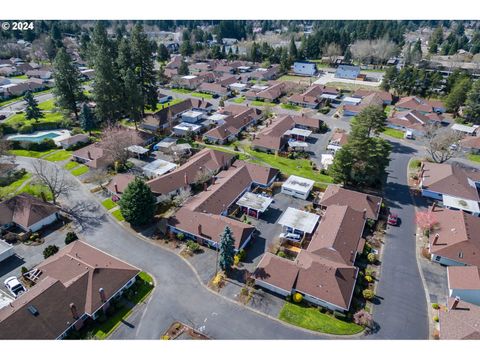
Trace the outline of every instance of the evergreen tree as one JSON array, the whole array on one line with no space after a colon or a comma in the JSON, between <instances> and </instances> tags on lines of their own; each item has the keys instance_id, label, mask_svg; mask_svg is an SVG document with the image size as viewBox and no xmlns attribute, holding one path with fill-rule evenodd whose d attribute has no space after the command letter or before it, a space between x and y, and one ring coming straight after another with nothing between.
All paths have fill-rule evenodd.
<instances>
[{"instance_id":1,"label":"evergreen tree","mask_svg":"<svg viewBox=\"0 0 480 360\"><path fill-rule=\"evenodd\" d=\"M298 53L294 38L292 35L289 48L289 52L290 58L294 61L298 59Z\"/></svg>"},{"instance_id":2,"label":"evergreen tree","mask_svg":"<svg viewBox=\"0 0 480 360\"><path fill-rule=\"evenodd\" d=\"M93 88L93 98L96 104L95 112L97 119L101 122L115 122L120 116L123 108L121 76L115 60L117 58L115 48L108 38L106 30L102 22L100 21L96 23L93 34L92 47L93 61L95 72L95 80Z\"/></svg>"},{"instance_id":3,"label":"evergreen tree","mask_svg":"<svg viewBox=\"0 0 480 360\"><path fill-rule=\"evenodd\" d=\"M161 65L159 69L157 74L157 78L158 82L162 85L168 83L168 78L165 74L165 66L163 65Z\"/></svg>"},{"instance_id":4,"label":"evergreen tree","mask_svg":"<svg viewBox=\"0 0 480 360\"><path fill-rule=\"evenodd\" d=\"M165 62L169 60L170 58L170 56L167 48L163 43L159 45L157 52L157 60L160 62Z\"/></svg>"},{"instance_id":5,"label":"evergreen tree","mask_svg":"<svg viewBox=\"0 0 480 360\"><path fill-rule=\"evenodd\" d=\"M396 66L391 66L386 69L381 85L381 88L386 91L390 91L389 90L394 88L395 86L395 82L398 75L398 70Z\"/></svg>"},{"instance_id":6,"label":"evergreen tree","mask_svg":"<svg viewBox=\"0 0 480 360\"><path fill-rule=\"evenodd\" d=\"M178 75L183 75L181 76L189 75L190 71L189 72L188 64L184 61L186 60L182 59L181 63L177 71Z\"/></svg>"},{"instance_id":7,"label":"evergreen tree","mask_svg":"<svg viewBox=\"0 0 480 360\"><path fill-rule=\"evenodd\" d=\"M465 107L464 114L467 120L475 123L476 124L480 124L480 81L476 80L473 84L467 95L467 98L465 102Z\"/></svg>"},{"instance_id":8,"label":"evergreen tree","mask_svg":"<svg viewBox=\"0 0 480 360\"><path fill-rule=\"evenodd\" d=\"M83 93L79 79L80 77L80 72L74 64L70 56L63 47L58 52L54 62L54 74L55 82L54 93L56 97L56 102L61 108L65 109L74 114L77 121L79 120L77 105L77 102L83 98Z\"/></svg>"},{"instance_id":9,"label":"evergreen tree","mask_svg":"<svg viewBox=\"0 0 480 360\"><path fill-rule=\"evenodd\" d=\"M124 85L126 90L125 103L125 109L129 117L133 120L135 124L136 129L138 122L142 119L144 106L143 105L142 93L141 88L135 75L132 69L128 69L125 76L124 81Z\"/></svg>"},{"instance_id":10,"label":"evergreen tree","mask_svg":"<svg viewBox=\"0 0 480 360\"><path fill-rule=\"evenodd\" d=\"M234 243L235 241L231 230L227 225L223 232L220 236L220 249L219 264L222 270L229 271L232 267L234 263L235 250Z\"/></svg>"},{"instance_id":11,"label":"evergreen tree","mask_svg":"<svg viewBox=\"0 0 480 360\"><path fill-rule=\"evenodd\" d=\"M84 131L88 131L91 136L91 130L93 130L95 126L95 122L94 115L91 110L86 103L83 103L83 104L80 111L79 118L79 122L80 126Z\"/></svg>"},{"instance_id":12,"label":"evergreen tree","mask_svg":"<svg viewBox=\"0 0 480 360\"><path fill-rule=\"evenodd\" d=\"M25 95L24 96L24 101L25 101L27 105L25 111L25 118L28 120L34 119L37 121L45 116L38 106L38 103L36 99L35 99L30 91L27 91Z\"/></svg>"},{"instance_id":13,"label":"evergreen tree","mask_svg":"<svg viewBox=\"0 0 480 360\"><path fill-rule=\"evenodd\" d=\"M189 40L184 40L181 45L179 50L181 55L184 56L189 56L193 54L193 48Z\"/></svg>"},{"instance_id":14,"label":"evergreen tree","mask_svg":"<svg viewBox=\"0 0 480 360\"><path fill-rule=\"evenodd\" d=\"M137 23L133 29L131 39L131 51L134 71L141 91L141 104L142 102L141 115L143 116L145 108L152 110L155 109L158 101L157 95L156 78L154 67L154 59L152 43L148 39L141 24Z\"/></svg>"},{"instance_id":15,"label":"evergreen tree","mask_svg":"<svg viewBox=\"0 0 480 360\"><path fill-rule=\"evenodd\" d=\"M464 104L467 97L467 94L471 87L471 80L467 77L456 82L453 88L445 100L445 104L448 112L452 112L457 113L460 107Z\"/></svg>"},{"instance_id":16,"label":"evergreen tree","mask_svg":"<svg viewBox=\"0 0 480 360\"><path fill-rule=\"evenodd\" d=\"M443 28L440 26L435 29L430 38L429 43L429 53L434 54L438 53L438 49L439 45L443 42Z\"/></svg>"},{"instance_id":17,"label":"evergreen tree","mask_svg":"<svg viewBox=\"0 0 480 360\"><path fill-rule=\"evenodd\" d=\"M147 224L152 221L156 207L156 200L154 195L144 181L139 178L134 178L136 179L129 183L122 196L119 202L121 214L127 222L134 226L138 226Z\"/></svg>"}]
</instances>

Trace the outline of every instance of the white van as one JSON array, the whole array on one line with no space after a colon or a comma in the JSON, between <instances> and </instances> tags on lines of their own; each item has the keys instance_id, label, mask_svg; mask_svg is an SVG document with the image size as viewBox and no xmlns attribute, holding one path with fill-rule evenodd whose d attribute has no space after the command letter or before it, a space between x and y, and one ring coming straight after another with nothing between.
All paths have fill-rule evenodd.
<instances>
[{"instance_id":1,"label":"white van","mask_svg":"<svg viewBox=\"0 0 480 360\"><path fill-rule=\"evenodd\" d=\"M407 130L404 135L404 138L407 139L412 139L413 141L414 137L413 132L411 130Z\"/></svg>"}]
</instances>

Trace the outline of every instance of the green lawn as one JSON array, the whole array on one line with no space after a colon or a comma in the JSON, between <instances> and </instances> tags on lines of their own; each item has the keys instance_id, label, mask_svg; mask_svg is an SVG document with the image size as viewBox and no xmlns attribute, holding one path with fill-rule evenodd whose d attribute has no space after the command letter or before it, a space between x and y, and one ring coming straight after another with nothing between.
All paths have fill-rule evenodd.
<instances>
[{"instance_id":1,"label":"green lawn","mask_svg":"<svg viewBox=\"0 0 480 360\"><path fill-rule=\"evenodd\" d=\"M0 107L2 107L10 104L16 102L21 101L23 100L23 96L19 96L11 99L0 102ZM41 91L32 93L34 96L42 94L51 92L53 90L51 89Z\"/></svg>"},{"instance_id":2,"label":"green lawn","mask_svg":"<svg viewBox=\"0 0 480 360\"><path fill-rule=\"evenodd\" d=\"M102 340L107 338L121 323L121 321L126 319L131 314L134 307L141 302L142 302L150 295L154 288L153 279L150 275L144 272L141 272L135 284L133 285L135 292L131 300L129 305L124 305L119 309L103 323L96 325L93 331L94 336L98 339Z\"/></svg>"},{"instance_id":3,"label":"green lawn","mask_svg":"<svg viewBox=\"0 0 480 360\"><path fill-rule=\"evenodd\" d=\"M10 150L9 153L16 156L22 156L26 157L39 158L43 156L47 155L57 150L54 149L45 151L20 150L22 149L19 150Z\"/></svg>"},{"instance_id":4,"label":"green lawn","mask_svg":"<svg viewBox=\"0 0 480 360\"><path fill-rule=\"evenodd\" d=\"M146 114L153 113L163 108L167 108L173 105L181 102L185 100L183 99L175 98L177 99L172 99L172 100L166 103L158 103L155 110L145 110L145 112Z\"/></svg>"},{"instance_id":5,"label":"green lawn","mask_svg":"<svg viewBox=\"0 0 480 360\"><path fill-rule=\"evenodd\" d=\"M70 171L71 174L75 176L79 176L84 174L88 172L89 170L88 166L82 164L80 165L74 169Z\"/></svg>"},{"instance_id":6,"label":"green lawn","mask_svg":"<svg viewBox=\"0 0 480 360\"><path fill-rule=\"evenodd\" d=\"M108 198L103 201L102 200L102 205L108 210L115 208L117 205L117 203L116 203L109 198Z\"/></svg>"},{"instance_id":7,"label":"green lawn","mask_svg":"<svg viewBox=\"0 0 480 360\"><path fill-rule=\"evenodd\" d=\"M212 99L214 95L205 93L197 92L191 92L190 95L194 97L196 97L208 99Z\"/></svg>"},{"instance_id":8,"label":"green lawn","mask_svg":"<svg viewBox=\"0 0 480 360\"><path fill-rule=\"evenodd\" d=\"M42 198L42 193L43 193L46 199L46 200L51 201L53 198L51 191L45 186L40 184L35 184L29 183L20 190L19 193L27 193L33 196L40 198Z\"/></svg>"},{"instance_id":9,"label":"green lawn","mask_svg":"<svg viewBox=\"0 0 480 360\"><path fill-rule=\"evenodd\" d=\"M328 82L325 86L329 86L344 90L355 91L359 89L373 90L378 89L378 87L374 85L361 84L361 82L355 83L348 83L342 82L336 81L338 82L333 81L335 82Z\"/></svg>"},{"instance_id":10,"label":"green lawn","mask_svg":"<svg viewBox=\"0 0 480 360\"><path fill-rule=\"evenodd\" d=\"M28 173L26 173L26 174L16 181L11 183L12 184L2 187L0 187L0 198L4 198L10 196L8 195L12 195L16 194L19 187L32 177L32 174Z\"/></svg>"},{"instance_id":11,"label":"green lawn","mask_svg":"<svg viewBox=\"0 0 480 360\"><path fill-rule=\"evenodd\" d=\"M296 175L302 177L308 178L320 183L331 183L334 181L330 176L322 174L318 171L313 170L310 163L310 160L306 159L291 159L253 150L245 148L244 150L252 157L253 162L261 163L265 163L270 166L279 169L283 173L287 175Z\"/></svg>"},{"instance_id":12,"label":"green lawn","mask_svg":"<svg viewBox=\"0 0 480 360\"><path fill-rule=\"evenodd\" d=\"M249 156L240 152L237 152L231 148L224 146L212 145L208 144L198 143L208 148L224 152L232 154L239 155L239 159L242 160L248 160Z\"/></svg>"},{"instance_id":13,"label":"green lawn","mask_svg":"<svg viewBox=\"0 0 480 360\"><path fill-rule=\"evenodd\" d=\"M332 316L322 313L315 308L286 302L279 315L279 319L291 324L314 331L337 335L351 335L356 334L362 331L364 328L356 324L339 320Z\"/></svg>"},{"instance_id":14,"label":"green lawn","mask_svg":"<svg viewBox=\"0 0 480 360\"><path fill-rule=\"evenodd\" d=\"M184 94L189 94L193 91L186 89L179 88L175 88L170 90L173 92Z\"/></svg>"},{"instance_id":15,"label":"green lawn","mask_svg":"<svg viewBox=\"0 0 480 360\"><path fill-rule=\"evenodd\" d=\"M273 106L278 105L274 103L261 101L255 100L256 101L252 101L251 104L253 106L260 106L258 107L265 106Z\"/></svg>"},{"instance_id":16,"label":"green lawn","mask_svg":"<svg viewBox=\"0 0 480 360\"><path fill-rule=\"evenodd\" d=\"M468 154L467 158L471 161L475 162L479 162L480 164L480 155L478 154Z\"/></svg>"},{"instance_id":17,"label":"green lawn","mask_svg":"<svg viewBox=\"0 0 480 360\"><path fill-rule=\"evenodd\" d=\"M125 220L122 214L121 215L121 211L122 210L118 209L114 211L113 210L112 215L119 221L123 221Z\"/></svg>"},{"instance_id":18,"label":"green lawn","mask_svg":"<svg viewBox=\"0 0 480 360\"><path fill-rule=\"evenodd\" d=\"M282 81L289 81L297 83L303 83L307 85L318 79L314 77L301 76L289 75L283 75L277 80Z\"/></svg>"},{"instance_id":19,"label":"green lawn","mask_svg":"<svg viewBox=\"0 0 480 360\"><path fill-rule=\"evenodd\" d=\"M80 164L74 161L71 161L67 163L64 167L65 168L63 169L70 170L80 165Z\"/></svg>"},{"instance_id":20,"label":"green lawn","mask_svg":"<svg viewBox=\"0 0 480 360\"><path fill-rule=\"evenodd\" d=\"M245 97L241 96L242 97L238 97L230 100L231 102L239 104L243 103L245 101Z\"/></svg>"},{"instance_id":21,"label":"green lawn","mask_svg":"<svg viewBox=\"0 0 480 360\"><path fill-rule=\"evenodd\" d=\"M409 169L411 170L415 170L419 168L420 168L421 164L421 160L416 159L412 159L409 163ZM479 157L479 162L480 160L480 155Z\"/></svg>"},{"instance_id":22,"label":"green lawn","mask_svg":"<svg viewBox=\"0 0 480 360\"><path fill-rule=\"evenodd\" d=\"M38 119L38 124L39 123L60 122L63 118L63 114L59 112L44 112L44 117L40 119ZM37 122L36 120L27 120L25 117L25 113L20 113L22 114L16 114L10 117L6 120L5 119L4 123L12 126L19 123L33 123Z\"/></svg>"},{"instance_id":23,"label":"green lawn","mask_svg":"<svg viewBox=\"0 0 480 360\"><path fill-rule=\"evenodd\" d=\"M403 139L404 137L404 132L400 130L390 128L386 128L384 132L383 130L383 134L385 134L385 135L399 139Z\"/></svg>"},{"instance_id":24,"label":"green lawn","mask_svg":"<svg viewBox=\"0 0 480 360\"><path fill-rule=\"evenodd\" d=\"M281 104L281 108L289 110L293 110L298 111L302 109L302 107L296 105L288 104Z\"/></svg>"},{"instance_id":25,"label":"green lawn","mask_svg":"<svg viewBox=\"0 0 480 360\"><path fill-rule=\"evenodd\" d=\"M63 161L68 159L71 157L72 151L63 150L59 150L55 152L44 157L43 159L46 160L54 162Z\"/></svg>"},{"instance_id":26,"label":"green lawn","mask_svg":"<svg viewBox=\"0 0 480 360\"><path fill-rule=\"evenodd\" d=\"M28 79L28 76L26 75L16 75L18 76L14 76L11 78L16 79Z\"/></svg>"}]
</instances>

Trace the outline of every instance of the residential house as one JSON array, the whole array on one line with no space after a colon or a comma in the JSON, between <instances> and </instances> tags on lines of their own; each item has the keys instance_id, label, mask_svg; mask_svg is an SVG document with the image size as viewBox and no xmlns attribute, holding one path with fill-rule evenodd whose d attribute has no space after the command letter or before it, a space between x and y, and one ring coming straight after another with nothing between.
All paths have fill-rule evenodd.
<instances>
[{"instance_id":1,"label":"residential house","mask_svg":"<svg viewBox=\"0 0 480 360\"><path fill-rule=\"evenodd\" d=\"M367 219L378 220L378 218L382 204L382 198L378 196L367 194L352 190L346 189L337 185L329 185L325 191L316 202L320 207L325 209L332 205L336 205L343 206L347 205L358 211L365 211L365 215Z\"/></svg>"},{"instance_id":2,"label":"residential house","mask_svg":"<svg viewBox=\"0 0 480 360\"><path fill-rule=\"evenodd\" d=\"M106 187L107 190L113 197L120 198L130 182L131 182L135 179L135 175L134 175L130 173L118 173L109 181Z\"/></svg>"},{"instance_id":3,"label":"residential house","mask_svg":"<svg viewBox=\"0 0 480 360\"><path fill-rule=\"evenodd\" d=\"M186 76L182 76L178 77L176 83L175 81L175 86L187 89L192 90L196 89L202 82L203 80L202 78L196 75L184 75Z\"/></svg>"},{"instance_id":4,"label":"residential house","mask_svg":"<svg viewBox=\"0 0 480 360\"><path fill-rule=\"evenodd\" d=\"M480 239L477 235L480 230L480 219L461 211L448 209L437 206L432 206L430 210L434 223L433 228L430 232L429 237L429 251L431 255L431 260L447 266L463 266L467 265L480 266Z\"/></svg>"},{"instance_id":5,"label":"residential house","mask_svg":"<svg viewBox=\"0 0 480 360\"><path fill-rule=\"evenodd\" d=\"M342 148L342 146L348 143L348 140L349 136L347 132L343 130L339 129L335 129L327 147L327 150L332 152L335 153Z\"/></svg>"},{"instance_id":6,"label":"residential house","mask_svg":"<svg viewBox=\"0 0 480 360\"><path fill-rule=\"evenodd\" d=\"M321 103L333 101L338 98L339 94L338 89L332 87L328 87L323 85L313 85L301 94L294 94L288 98L289 103L293 105L301 106L307 108L317 108Z\"/></svg>"},{"instance_id":7,"label":"residential house","mask_svg":"<svg viewBox=\"0 0 480 360\"><path fill-rule=\"evenodd\" d=\"M441 101L435 100L428 100L421 98L417 96L409 96L400 99L395 105L396 109L400 111L410 110L416 110L421 113L425 114L434 112L443 113L446 111L445 105Z\"/></svg>"},{"instance_id":8,"label":"residential house","mask_svg":"<svg viewBox=\"0 0 480 360\"><path fill-rule=\"evenodd\" d=\"M231 95L231 91L227 87L222 85L218 83L203 83L199 86L198 91L209 94L219 97L226 97Z\"/></svg>"},{"instance_id":9,"label":"residential house","mask_svg":"<svg viewBox=\"0 0 480 360\"><path fill-rule=\"evenodd\" d=\"M360 68L359 66L347 65L339 65L335 73L335 77L338 78L344 79L355 80L359 77L360 73Z\"/></svg>"},{"instance_id":10,"label":"residential house","mask_svg":"<svg viewBox=\"0 0 480 360\"><path fill-rule=\"evenodd\" d=\"M363 250L364 243L362 236L365 223L365 212L355 210L348 206L331 205L327 208L318 225L306 249L301 249L294 261L281 258L270 253L265 253L253 275L256 285L284 296L297 292L303 295L304 300L334 311L348 311L350 307L358 273L358 268L354 266L356 254Z\"/></svg>"},{"instance_id":11,"label":"residential house","mask_svg":"<svg viewBox=\"0 0 480 360\"><path fill-rule=\"evenodd\" d=\"M386 91L379 91L363 89L357 89L352 95L352 97L358 98L362 99L374 93L378 95L383 101L383 105L391 105L393 101L393 99L392 94Z\"/></svg>"},{"instance_id":12,"label":"residential house","mask_svg":"<svg viewBox=\"0 0 480 360\"><path fill-rule=\"evenodd\" d=\"M88 134L77 134L72 136L71 136L59 141L60 146L64 149L67 149L78 144L86 143L90 142Z\"/></svg>"},{"instance_id":13,"label":"residential house","mask_svg":"<svg viewBox=\"0 0 480 360\"><path fill-rule=\"evenodd\" d=\"M440 339L445 340L480 340L480 306L469 303L457 297L456 298L448 298L447 309L441 309L439 312L439 317Z\"/></svg>"},{"instance_id":14,"label":"residential house","mask_svg":"<svg viewBox=\"0 0 480 360\"><path fill-rule=\"evenodd\" d=\"M295 61L293 65L293 71L296 75L309 76L314 76L317 72L317 68L315 63L314 62L302 61Z\"/></svg>"},{"instance_id":15,"label":"residential house","mask_svg":"<svg viewBox=\"0 0 480 360\"><path fill-rule=\"evenodd\" d=\"M469 151L474 154L476 154L480 153L480 136L473 136L471 137L467 137L463 139L459 142L460 147L465 150Z\"/></svg>"},{"instance_id":16,"label":"residential house","mask_svg":"<svg viewBox=\"0 0 480 360\"><path fill-rule=\"evenodd\" d=\"M420 188L423 196L442 202L445 207L455 209L463 210L476 216L480 215L480 210L479 205L480 199L477 188L480 181L480 172L464 169L457 165L422 162L421 169L420 179L421 177Z\"/></svg>"},{"instance_id":17,"label":"residential house","mask_svg":"<svg viewBox=\"0 0 480 360\"><path fill-rule=\"evenodd\" d=\"M396 112L391 116L387 118L387 125L388 127L405 131L410 130L415 136L424 136L426 129L429 124L436 123L436 120L432 120L428 115L432 115L435 113L424 114L416 110L409 110L405 111L400 111Z\"/></svg>"},{"instance_id":18,"label":"residential house","mask_svg":"<svg viewBox=\"0 0 480 360\"><path fill-rule=\"evenodd\" d=\"M52 256L42 262L33 270L24 275L35 284L28 291L5 307L0 310L0 338L16 340L20 339L43 340L65 338L72 330L79 330L88 318L96 319L107 310L111 301L119 296L135 282L140 270L79 240L68 245Z\"/></svg>"},{"instance_id":19,"label":"residential house","mask_svg":"<svg viewBox=\"0 0 480 360\"><path fill-rule=\"evenodd\" d=\"M467 126L469 125L459 124L456 123L452 125L451 129L456 132L461 134L463 137L464 135L471 136L477 136L478 132L478 130L480 127L479 125Z\"/></svg>"},{"instance_id":20,"label":"residential house","mask_svg":"<svg viewBox=\"0 0 480 360\"><path fill-rule=\"evenodd\" d=\"M480 306L480 268L476 266L449 266L447 269L448 291L448 295L452 298L458 297L462 300L475 305Z\"/></svg>"},{"instance_id":21,"label":"residential house","mask_svg":"<svg viewBox=\"0 0 480 360\"><path fill-rule=\"evenodd\" d=\"M369 106L378 106L383 107L384 102L381 96L374 92L369 95L365 97L361 100L361 102L356 105L343 105L343 109L342 107L344 117L345 116L355 116L359 114L362 110Z\"/></svg>"},{"instance_id":22,"label":"residential house","mask_svg":"<svg viewBox=\"0 0 480 360\"><path fill-rule=\"evenodd\" d=\"M280 65L276 64L274 65L273 65L268 68L258 68L247 74L250 79L267 81L276 79L280 72Z\"/></svg>"},{"instance_id":23,"label":"residential house","mask_svg":"<svg viewBox=\"0 0 480 360\"><path fill-rule=\"evenodd\" d=\"M169 195L173 195L181 189L198 183L198 177L203 172L208 172L214 174L218 173L221 170L230 166L234 159L234 155L219 151L205 148L189 158L187 162L173 171L165 175L160 176L154 179L147 181L147 184L156 196Z\"/></svg>"},{"instance_id":24,"label":"residential house","mask_svg":"<svg viewBox=\"0 0 480 360\"><path fill-rule=\"evenodd\" d=\"M266 89L256 92L253 90L247 91L246 96L248 99L255 100L259 100L267 102L273 102L277 101L280 97L284 95L285 89L285 83L280 82L266 88Z\"/></svg>"},{"instance_id":25,"label":"residential house","mask_svg":"<svg viewBox=\"0 0 480 360\"><path fill-rule=\"evenodd\" d=\"M59 208L55 205L42 200L26 193L22 193L0 203L0 229L7 230L17 227L25 231L35 232L51 224L57 220L59 215Z\"/></svg>"},{"instance_id":26,"label":"residential house","mask_svg":"<svg viewBox=\"0 0 480 360\"><path fill-rule=\"evenodd\" d=\"M227 169L222 171L212 178L210 186L206 183L203 191L193 197L178 211L169 220L169 229L174 234L181 232L187 238L215 248L219 246L219 237L225 227L229 226L232 230L235 241L235 249L239 250L245 247L252 238L255 228L242 222L226 217L236 202L243 194L258 186L265 187L270 186L278 175L278 170L237 160Z\"/></svg>"}]
</instances>

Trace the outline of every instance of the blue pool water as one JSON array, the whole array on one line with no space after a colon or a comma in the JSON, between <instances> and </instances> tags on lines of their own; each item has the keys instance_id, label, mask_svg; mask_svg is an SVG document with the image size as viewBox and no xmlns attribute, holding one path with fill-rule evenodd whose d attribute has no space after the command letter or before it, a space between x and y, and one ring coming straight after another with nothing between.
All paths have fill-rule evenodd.
<instances>
[{"instance_id":1,"label":"blue pool water","mask_svg":"<svg viewBox=\"0 0 480 360\"><path fill-rule=\"evenodd\" d=\"M18 141L23 141L36 142L38 143L46 139L52 139L57 137L61 135L60 134L52 132L50 133L46 133L39 136L20 136L12 138L11 139L11 140Z\"/></svg>"}]
</instances>

